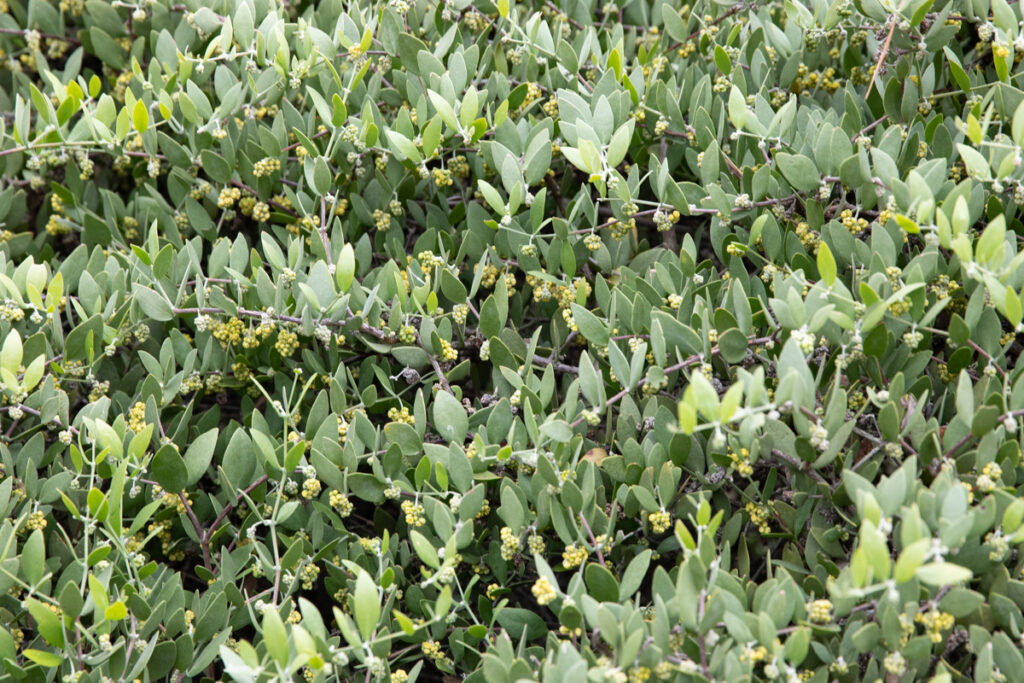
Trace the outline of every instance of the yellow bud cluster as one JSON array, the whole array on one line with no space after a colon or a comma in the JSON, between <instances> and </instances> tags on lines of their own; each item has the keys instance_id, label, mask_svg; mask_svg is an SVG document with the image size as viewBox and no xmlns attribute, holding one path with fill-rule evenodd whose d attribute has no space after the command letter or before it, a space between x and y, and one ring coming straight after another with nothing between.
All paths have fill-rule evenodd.
<instances>
[{"instance_id":1,"label":"yellow bud cluster","mask_svg":"<svg viewBox=\"0 0 1024 683\"><path fill-rule=\"evenodd\" d=\"M45 515L42 511L36 511L29 514L24 524L23 529L30 531L46 529L47 521Z\"/></svg>"},{"instance_id":2,"label":"yellow bud cluster","mask_svg":"<svg viewBox=\"0 0 1024 683\"><path fill-rule=\"evenodd\" d=\"M329 502L331 506L338 514L342 518L348 517L352 512L354 507L347 495L336 490L332 490L329 495Z\"/></svg>"},{"instance_id":3,"label":"yellow bud cluster","mask_svg":"<svg viewBox=\"0 0 1024 683\"><path fill-rule=\"evenodd\" d=\"M818 599L811 602L807 607L808 615L811 622L819 624L827 624L831 622L833 605L828 599Z\"/></svg>"},{"instance_id":4,"label":"yellow bud cluster","mask_svg":"<svg viewBox=\"0 0 1024 683\"><path fill-rule=\"evenodd\" d=\"M129 417L128 426L131 431L135 433L141 432L145 427L145 415L146 407L144 403L140 402L136 402L131 408L129 412Z\"/></svg>"},{"instance_id":5,"label":"yellow bud cluster","mask_svg":"<svg viewBox=\"0 0 1024 683\"><path fill-rule=\"evenodd\" d=\"M441 360L445 362L455 362L458 358L458 352L448 340L441 339L440 342L442 349L441 356Z\"/></svg>"},{"instance_id":6,"label":"yellow bud cluster","mask_svg":"<svg viewBox=\"0 0 1024 683\"><path fill-rule=\"evenodd\" d=\"M534 583L531 590L539 605L546 605L553 601L557 596L557 592L548 579L542 576L537 579Z\"/></svg>"},{"instance_id":7,"label":"yellow bud cluster","mask_svg":"<svg viewBox=\"0 0 1024 683\"><path fill-rule=\"evenodd\" d=\"M730 449L727 454L731 461L731 467L743 476L750 477L753 473L753 469L749 461L750 454L748 448L740 448L738 453Z\"/></svg>"},{"instance_id":8,"label":"yellow bud cluster","mask_svg":"<svg viewBox=\"0 0 1024 683\"><path fill-rule=\"evenodd\" d=\"M226 322L214 321L210 325L213 335L225 348L229 345L239 343L242 339L242 334L246 324L240 318L231 318Z\"/></svg>"},{"instance_id":9,"label":"yellow bud cluster","mask_svg":"<svg viewBox=\"0 0 1024 683\"><path fill-rule=\"evenodd\" d=\"M391 214L380 209L375 209L373 212L373 217L376 229L380 231L387 231L391 226Z\"/></svg>"},{"instance_id":10,"label":"yellow bud cluster","mask_svg":"<svg viewBox=\"0 0 1024 683\"><path fill-rule=\"evenodd\" d=\"M441 168L435 168L430 171L434 182L437 187L442 188L451 186L454 182L452 173L450 170Z\"/></svg>"},{"instance_id":11,"label":"yellow bud cluster","mask_svg":"<svg viewBox=\"0 0 1024 683\"><path fill-rule=\"evenodd\" d=\"M851 209L844 209L840 214L840 218L842 223L851 233L855 235L869 228L869 223L865 218L855 218ZM880 224L885 225L882 221L880 215L879 220Z\"/></svg>"},{"instance_id":12,"label":"yellow bud cluster","mask_svg":"<svg viewBox=\"0 0 1024 683\"><path fill-rule=\"evenodd\" d=\"M491 264L487 264L484 269L481 279L481 285L486 288L492 288L495 284L498 276L500 272L497 267ZM474 271L476 270L477 266L474 266Z\"/></svg>"},{"instance_id":13,"label":"yellow bud cluster","mask_svg":"<svg viewBox=\"0 0 1024 683\"><path fill-rule=\"evenodd\" d=\"M281 330L278 334L277 340L275 344L275 349L279 352L282 357L290 357L299 346L298 336L295 333L288 330Z\"/></svg>"},{"instance_id":14,"label":"yellow bud cluster","mask_svg":"<svg viewBox=\"0 0 1024 683\"><path fill-rule=\"evenodd\" d=\"M426 524L424 507L420 504L407 500L402 502L401 507L405 516L405 520L408 525L414 527L419 527Z\"/></svg>"},{"instance_id":15,"label":"yellow bud cluster","mask_svg":"<svg viewBox=\"0 0 1024 683\"><path fill-rule=\"evenodd\" d=\"M218 207L224 209L228 209L232 207L236 201L240 199L241 195L240 189L236 187L225 187L220 191L218 199Z\"/></svg>"},{"instance_id":16,"label":"yellow bud cluster","mask_svg":"<svg viewBox=\"0 0 1024 683\"><path fill-rule=\"evenodd\" d=\"M587 549L581 544L573 544L566 547L562 554L563 566L567 569L572 569L579 566L585 561L589 554Z\"/></svg>"},{"instance_id":17,"label":"yellow bud cluster","mask_svg":"<svg viewBox=\"0 0 1024 683\"><path fill-rule=\"evenodd\" d=\"M506 526L500 530L501 546L500 550L502 558L507 561L512 559L520 550L520 541L518 535L514 533L512 529Z\"/></svg>"},{"instance_id":18,"label":"yellow bud cluster","mask_svg":"<svg viewBox=\"0 0 1024 683\"><path fill-rule=\"evenodd\" d=\"M421 648L423 654L427 657L436 661L445 659L441 646L437 641L429 640L422 643Z\"/></svg>"},{"instance_id":19,"label":"yellow bud cluster","mask_svg":"<svg viewBox=\"0 0 1024 683\"><path fill-rule=\"evenodd\" d=\"M238 204L239 208L243 215L247 216L251 216L254 208L257 202L257 198L250 196L246 196L239 200Z\"/></svg>"},{"instance_id":20,"label":"yellow bud cluster","mask_svg":"<svg viewBox=\"0 0 1024 683\"><path fill-rule=\"evenodd\" d=\"M264 202L258 202L253 206L252 213L253 219L259 222L265 222L269 220L270 216L270 212L268 204Z\"/></svg>"},{"instance_id":21,"label":"yellow bud cluster","mask_svg":"<svg viewBox=\"0 0 1024 683\"><path fill-rule=\"evenodd\" d=\"M819 234L812 230L807 222L801 221L796 224L794 232L803 244L809 250L816 252L820 239Z\"/></svg>"},{"instance_id":22,"label":"yellow bud cluster","mask_svg":"<svg viewBox=\"0 0 1024 683\"><path fill-rule=\"evenodd\" d=\"M661 534L668 530L671 523L671 516L665 509L648 514L648 520L652 526L652 530L657 534Z\"/></svg>"},{"instance_id":23,"label":"yellow bud cluster","mask_svg":"<svg viewBox=\"0 0 1024 683\"><path fill-rule=\"evenodd\" d=\"M746 512L750 515L751 521L758 529L761 534L766 534L771 532L769 521L772 516L770 509L765 505L749 502L745 507Z\"/></svg>"},{"instance_id":24,"label":"yellow bud cluster","mask_svg":"<svg viewBox=\"0 0 1024 683\"><path fill-rule=\"evenodd\" d=\"M408 407L404 406L400 409L393 407L389 409L387 415L390 420L411 425L415 425L415 416L411 414Z\"/></svg>"},{"instance_id":25,"label":"yellow bud cluster","mask_svg":"<svg viewBox=\"0 0 1024 683\"><path fill-rule=\"evenodd\" d=\"M928 286L929 292L935 294L936 298L940 300L948 298L955 292L959 290L960 286L959 282L950 279L948 275L942 274Z\"/></svg>"},{"instance_id":26,"label":"yellow bud cluster","mask_svg":"<svg viewBox=\"0 0 1024 683\"><path fill-rule=\"evenodd\" d=\"M320 481L315 478L310 479L306 479L303 484L301 496L306 500L311 500L319 495L322 486Z\"/></svg>"},{"instance_id":27,"label":"yellow bud cluster","mask_svg":"<svg viewBox=\"0 0 1024 683\"><path fill-rule=\"evenodd\" d=\"M253 173L256 177L262 177L270 175L281 168L281 164L279 159L271 157L267 157L258 161L254 164Z\"/></svg>"},{"instance_id":28,"label":"yellow bud cluster","mask_svg":"<svg viewBox=\"0 0 1024 683\"><path fill-rule=\"evenodd\" d=\"M299 571L299 577L303 590L312 590L319 575L320 569L316 564L307 564Z\"/></svg>"}]
</instances>

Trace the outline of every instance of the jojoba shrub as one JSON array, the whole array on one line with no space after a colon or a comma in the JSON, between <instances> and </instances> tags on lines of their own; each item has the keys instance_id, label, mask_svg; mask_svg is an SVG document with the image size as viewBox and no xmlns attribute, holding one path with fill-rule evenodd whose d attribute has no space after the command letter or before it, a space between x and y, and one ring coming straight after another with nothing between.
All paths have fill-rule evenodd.
<instances>
[{"instance_id":1,"label":"jojoba shrub","mask_svg":"<svg viewBox=\"0 0 1024 683\"><path fill-rule=\"evenodd\" d=\"M158 681L574 682L1024 681L1022 370L1024 47L1020 4L1001 0L320 0L0 0L0 657L4 680L71 683Z\"/></svg>"}]
</instances>

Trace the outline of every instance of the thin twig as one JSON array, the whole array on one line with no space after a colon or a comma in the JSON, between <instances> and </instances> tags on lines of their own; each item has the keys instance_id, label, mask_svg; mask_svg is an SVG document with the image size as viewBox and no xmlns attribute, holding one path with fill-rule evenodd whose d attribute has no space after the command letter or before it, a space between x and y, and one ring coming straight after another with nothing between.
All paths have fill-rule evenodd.
<instances>
[{"instance_id":1,"label":"thin twig","mask_svg":"<svg viewBox=\"0 0 1024 683\"><path fill-rule=\"evenodd\" d=\"M871 91L875 79L888 55L891 42L897 23L895 15L889 17L890 29L876 63L864 96L865 102Z\"/></svg>"},{"instance_id":2,"label":"thin twig","mask_svg":"<svg viewBox=\"0 0 1024 683\"><path fill-rule=\"evenodd\" d=\"M327 262L329 269L334 267L333 266L331 250L326 231L326 198L321 195L320 204L320 225L318 226L320 235L322 240L326 255Z\"/></svg>"},{"instance_id":3,"label":"thin twig","mask_svg":"<svg viewBox=\"0 0 1024 683\"><path fill-rule=\"evenodd\" d=\"M253 483L237 495L235 500L225 506L214 520L210 526L206 528L200 536L202 546L204 554L204 558L209 557L210 542L219 525L230 512L250 493L256 488L268 480L268 476L264 474Z\"/></svg>"},{"instance_id":4,"label":"thin twig","mask_svg":"<svg viewBox=\"0 0 1024 683\"><path fill-rule=\"evenodd\" d=\"M584 515L580 513L580 519L591 541L595 547L599 562L602 567L606 566L601 547L597 540Z\"/></svg>"},{"instance_id":5,"label":"thin twig","mask_svg":"<svg viewBox=\"0 0 1024 683\"><path fill-rule=\"evenodd\" d=\"M37 32L40 38L44 38L50 40L57 40L76 45L80 44L80 42L77 38L47 33ZM9 35L19 35L23 36L30 30L26 29L0 28L0 34Z\"/></svg>"},{"instance_id":6,"label":"thin twig","mask_svg":"<svg viewBox=\"0 0 1024 683\"><path fill-rule=\"evenodd\" d=\"M0 407L0 411L6 412L16 407L27 413L36 417L41 417L41 413L37 410L29 407L23 404L19 404L16 406L10 406ZM80 430L70 425L66 426L60 421L59 417L54 416L51 420L56 426L70 430L73 434L78 435Z\"/></svg>"},{"instance_id":7,"label":"thin twig","mask_svg":"<svg viewBox=\"0 0 1024 683\"><path fill-rule=\"evenodd\" d=\"M772 455L784 461L809 476L817 482L826 486L831 490L831 487L825 479L817 472L809 467L809 463L803 462L789 455L778 449L774 448L771 451Z\"/></svg>"},{"instance_id":8,"label":"thin twig","mask_svg":"<svg viewBox=\"0 0 1024 683\"><path fill-rule=\"evenodd\" d=\"M208 544L203 542L205 532L201 524L197 518L183 490L182 491L177 493L180 501L185 508L186 514L193 526L199 539L202 551L204 567L212 573L213 569L210 556Z\"/></svg>"}]
</instances>

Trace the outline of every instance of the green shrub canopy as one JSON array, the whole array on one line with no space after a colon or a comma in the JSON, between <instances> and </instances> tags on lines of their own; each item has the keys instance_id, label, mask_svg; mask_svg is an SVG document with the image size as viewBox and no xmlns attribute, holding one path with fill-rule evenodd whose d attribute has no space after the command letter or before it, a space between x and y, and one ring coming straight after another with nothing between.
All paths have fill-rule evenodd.
<instances>
[{"instance_id":1,"label":"green shrub canopy","mask_svg":"<svg viewBox=\"0 0 1024 683\"><path fill-rule=\"evenodd\" d=\"M1024 388L1021 378L1024 96L1022 7L1004 0L579 1L361 0L280 3L267 0L0 0L0 590L0 661L6 681L568 681L1024 681L1024 502L1018 492Z\"/></svg>"}]
</instances>

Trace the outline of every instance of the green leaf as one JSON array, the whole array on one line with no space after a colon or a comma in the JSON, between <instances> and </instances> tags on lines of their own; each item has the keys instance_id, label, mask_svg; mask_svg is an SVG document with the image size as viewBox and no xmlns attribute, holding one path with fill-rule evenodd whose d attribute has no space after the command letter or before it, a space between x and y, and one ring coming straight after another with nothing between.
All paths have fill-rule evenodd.
<instances>
[{"instance_id":1,"label":"green leaf","mask_svg":"<svg viewBox=\"0 0 1024 683\"><path fill-rule=\"evenodd\" d=\"M340 95L335 93L332 98L332 124L336 127L340 127L346 121L348 114L347 109Z\"/></svg>"},{"instance_id":2,"label":"green leaf","mask_svg":"<svg viewBox=\"0 0 1024 683\"><path fill-rule=\"evenodd\" d=\"M125 604L119 600L109 605L104 612L104 618L109 621L117 621L125 619L128 614Z\"/></svg>"},{"instance_id":3,"label":"green leaf","mask_svg":"<svg viewBox=\"0 0 1024 683\"><path fill-rule=\"evenodd\" d=\"M496 618L499 625L518 641L525 635L527 640L538 639L548 633L548 628L541 616L530 610L512 607L506 607L497 612Z\"/></svg>"},{"instance_id":4,"label":"green leaf","mask_svg":"<svg viewBox=\"0 0 1024 683\"><path fill-rule=\"evenodd\" d=\"M692 434L695 430L697 426L697 414L696 407L690 402L684 400L677 403L677 418L679 425L681 431L686 434Z\"/></svg>"},{"instance_id":5,"label":"green leaf","mask_svg":"<svg viewBox=\"0 0 1024 683\"><path fill-rule=\"evenodd\" d=\"M279 666L285 666L289 659L289 649L288 635L284 624L276 609L272 606L264 610L262 623L263 641L267 651Z\"/></svg>"},{"instance_id":6,"label":"green leaf","mask_svg":"<svg viewBox=\"0 0 1024 683\"><path fill-rule=\"evenodd\" d=\"M136 101L132 113L132 121L135 128L138 132L143 133L148 129L149 123L149 113L147 108L141 99Z\"/></svg>"},{"instance_id":7,"label":"green leaf","mask_svg":"<svg viewBox=\"0 0 1024 683\"><path fill-rule=\"evenodd\" d=\"M459 278L446 269L440 271L440 283L441 289L446 297L456 303L462 303L466 301L468 294L465 286Z\"/></svg>"},{"instance_id":8,"label":"green leaf","mask_svg":"<svg viewBox=\"0 0 1024 683\"><path fill-rule=\"evenodd\" d=\"M974 591L965 589L956 588L947 592L945 596L939 601L939 609L943 611L951 613L954 617L959 618L965 617L974 612L985 603L985 599L983 595Z\"/></svg>"},{"instance_id":9,"label":"green leaf","mask_svg":"<svg viewBox=\"0 0 1024 683\"><path fill-rule=\"evenodd\" d=\"M187 478L185 486L190 486L196 483L206 473L209 468L218 436L219 430L215 428L205 432L193 441L186 451L184 461L187 471ZM181 489L169 489L175 491Z\"/></svg>"},{"instance_id":10,"label":"green leaf","mask_svg":"<svg viewBox=\"0 0 1024 683\"><path fill-rule=\"evenodd\" d=\"M790 154L781 152L775 154L775 161L784 178L796 189L803 192L812 192L820 186L820 175L816 166L810 158L800 154Z\"/></svg>"},{"instance_id":11,"label":"green leaf","mask_svg":"<svg viewBox=\"0 0 1024 683\"><path fill-rule=\"evenodd\" d=\"M832 287L836 281L837 273L837 269L836 262L827 243L823 241L818 243L817 265L821 278L828 287Z\"/></svg>"},{"instance_id":12,"label":"green leaf","mask_svg":"<svg viewBox=\"0 0 1024 683\"><path fill-rule=\"evenodd\" d=\"M400 627L406 635L412 635L415 633L416 627L413 621L408 617L397 610L393 610L392 615L398 623Z\"/></svg>"},{"instance_id":13,"label":"green leaf","mask_svg":"<svg viewBox=\"0 0 1024 683\"><path fill-rule=\"evenodd\" d=\"M649 549L642 552L631 560L623 575L618 598L619 602L623 602L630 599L635 592L639 589L645 580L653 552Z\"/></svg>"},{"instance_id":14,"label":"green leaf","mask_svg":"<svg viewBox=\"0 0 1024 683\"><path fill-rule=\"evenodd\" d=\"M540 432L546 436L559 443L568 443L572 437L572 431L568 423L563 420L554 420L540 425Z\"/></svg>"},{"instance_id":15,"label":"green leaf","mask_svg":"<svg viewBox=\"0 0 1024 683\"><path fill-rule=\"evenodd\" d=\"M428 90L428 94L431 102L441 118L452 130L460 130L460 126L453 107L443 96L432 90Z\"/></svg>"},{"instance_id":16,"label":"green leaf","mask_svg":"<svg viewBox=\"0 0 1024 683\"><path fill-rule=\"evenodd\" d=\"M512 486L508 485L501 486L500 494L501 504L499 510L499 514L506 524L513 532L517 532L521 529L525 522L525 512Z\"/></svg>"},{"instance_id":17,"label":"green leaf","mask_svg":"<svg viewBox=\"0 0 1024 683\"><path fill-rule=\"evenodd\" d=\"M922 538L904 548L899 557L894 567L893 578L899 585L912 579L923 563L931 546L931 538Z\"/></svg>"},{"instance_id":18,"label":"green leaf","mask_svg":"<svg viewBox=\"0 0 1024 683\"><path fill-rule=\"evenodd\" d=\"M479 330L484 337L489 339L498 335L502 328L502 323L500 316L496 299L491 294L484 302L480 309L480 319Z\"/></svg>"},{"instance_id":19,"label":"green leaf","mask_svg":"<svg viewBox=\"0 0 1024 683\"><path fill-rule=\"evenodd\" d=\"M45 370L46 360L45 355L39 355L30 363L23 376L23 383L26 391L31 391L39 382L42 378Z\"/></svg>"},{"instance_id":20,"label":"green leaf","mask_svg":"<svg viewBox=\"0 0 1024 683\"><path fill-rule=\"evenodd\" d=\"M975 257L979 262L988 264L993 261L998 265L1002 260L1003 248L1003 242L1006 232L1005 217L1001 214L989 223L978 240L975 249Z\"/></svg>"},{"instance_id":21,"label":"green leaf","mask_svg":"<svg viewBox=\"0 0 1024 683\"><path fill-rule=\"evenodd\" d=\"M431 568L436 569L440 568L440 563L436 549L429 541L426 537L414 529L410 530L410 540L417 555L424 564Z\"/></svg>"},{"instance_id":22,"label":"green leaf","mask_svg":"<svg viewBox=\"0 0 1024 683\"><path fill-rule=\"evenodd\" d=\"M505 202L501 199L501 195L491 184L481 178L479 181L479 188L487 202L496 214L504 215L506 210Z\"/></svg>"},{"instance_id":23,"label":"green leaf","mask_svg":"<svg viewBox=\"0 0 1024 683\"><path fill-rule=\"evenodd\" d=\"M2 349L0 349L0 367L14 375L17 375L23 358L23 349L21 337L18 331L12 328L5 339Z\"/></svg>"},{"instance_id":24,"label":"green leaf","mask_svg":"<svg viewBox=\"0 0 1024 683\"><path fill-rule=\"evenodd\" d=\"M228 184L232 176L232 168L223 157L209 149L203 149L200 153L200 160L203 169L210 178L220 184Z\"/></svg>"},{"instance_id":25,"label":"green leaf","mask_svg":"<svg viewBox=\"0 0 1024 683\"><path fill-rule=\"evenodd\" d=\"M730 328L718 336L718 347L723 358L730 363L739 363L746 355L748 343L746 335L741 332L738 328Z\"/></svg>"},{"instance_id":26,"label":"green leaf","mask_svg":"<svg viewBox=\"0 0 1024 683\"><path fill-rule=\"evenodd\" d=\"M38 664L47 668L52 668L58 666L65 661L65 658L56 654L46 651L31 648L23 651L23 655L30 660Z\"/></svg>"},{"instance_id":27,"label":"green leaf","mask_svg":"<svg viewBox=\"0 0 1024 683\"><path fill-rule=\"evenodd\" d=\"M423 153L426 158L431 158L440 143L441 135L441 119L435 116L427 125L424 130L422 136L422 141Z\"/></svg>"},{"instance_id":28,"label":"green leaf","mask_svg":"<svg viewBox=\"0 0 1024 683\"><path fill-rule=\"evenodd\" d=\"M979 122L973 113L968 113L967 120L967 133L968 137L974 145L979 145L984 135Z\"/></svg>"},{"instance_id":29,"label":"green leaf","mask_svg":"<svg viewBox=\"0 0 1024 683\"><path fill-rule=\"evenodd\" d=\"M461 444L465 439L468 429L468 419L465 409L453 395L443 390L438 392L434 400L433 409L434 426L436 431L450 442Z\"/></svg>"},{"instance_id":30,"label":"green leaf","mask_svg":"<svg viewBox=\"0 0 1024 683\"><path fill-rule=\"evenodd\" d=\"M731 73L732 67L732 62L728 54L722 46L716 43L714 51L714 60L716 66L720 72L727 76Z\"/></svg>"},{"instance_id":31,"label":"green leaf","mask_svg":"<svg viewBox=\"0 0 1024 683\"><path fill-rule=\"evenodd\" d=\"M342 293L348 292L354 279L356 265L354 249L350 243L346 243L340 253L336 270L337 283Z\"/></svg>"},{"instance_id":32,"label":"green leaf","mask_svg":"<svg viewBox=\"0 0 1024 683\"><path fill-rule=\"evenodd\" d=\"M634 120L630 119L616 130L612 137L608 147L607 158L608 166L612 168L617 167L623 160L628 150L629 143L632 137L635 124Z\"/></svg>"},{"instance_id":33,"label":"green leaf","mask_svg":"<svg viewBox=\"0 0 1024 683\"><path fill-rule=\"evenodd\" d=\"M21 558L21 571L30 585L35 586L42 579L45 572L45 549L43 533L40 529L35 529L26 541L22 549Z\"/></svg>"},{"instance_id":34,"label":"green leaf","mask_svg":"<svg viewBox=\"0 0 1024 683\"><path fill-rule=\"evenodd\" d=\"M587 309L573 302L571 305L572 314L581 335L588 341L597 346L608 346L610 335L607 325L603 322L595 315Z\"/></svg>"},{"instance_id":35,"label":"green leaf","mask_svg":"<svg viewBox=\"0 0 1024 683\"><path fill-rule=\"evenodd\" d=\"M189 482L189 470L184 460L173 445L167 444L158 450L150 465L150 471L154 479L167 491L175 493L183 490Z\"/></svg>"},{"instance_id":36,"label":"green leaf","mask_svg":"<svg viewBox=\"0 0 1024 683\"><path fill-rule=\"evenodd\" d=\"M982 180L991 180L991 170L987 159L979 152L973 148L958 142L957 149L970 175L975 178Z\"/></svg>"},{"instance_id":37,"label":"green leaf","mask_svg":"<svg viewBox=\"0 0 1024 683\"><path fill-rule=\"evenodd\" d=\"M745 98L739 88L734 85L731 88L728 103L728 111L731 123L738 130L742 130L746 119L746 115L747 111Z\"/></svg>"},{"instance_id":38,"label":"green leaf","mask_svg":"<svg viewBox=\"0 0 1024 683\"><path fill-rule=\"evenodd\" d=\"M810 629L802 626L797 628L794 632L790 634L785 643L784 652L785 660L795 666L799 666L803 662L807 655L810 643Z\"/></svg>"},{"instance_id":39,"label":"green leaf","mask_svg":"<svg viewBox=\"0 0 1024 683\"><path fill-rule=\"evenodd\" d=\"M390 129L386 131L387 137L392 149L399 154L401 158L407 159L415 163L419 163L422 159L422 155L410 139L396 131Z\"/></svg>"},{"instance_id":40,"label":"green leaf","mask_svg":"<svg viewBox=\"0 0 1024 683\"><path fill-rule=\"evenodd\" d=\"M680 16L678 10L673 7L671 3L663 3L661 7L662 17L666 30L671 38L677 42L685 42L688 38L688 33L686 24Z\"/></svg>"},{"instance_id":41,"label":"green leaf","mask_svg":"<svg viewBox=\"0 0 1024 683\"><path fill-rule=\"evenodd\" d=\"M147 287L138 283L133 283L132 291L136 301L144 314L151 319L160 322L172 320L174 317L173 307L166 297Z\"/></svg>"},{"instance_id":42,"label":"green leaf","mask_svg":"<svg viewBox=\"0 0 1024 683\"><path fill-rule=\"evenodd\" d=\"M65 644L61 618L45 604L34 598L28 598L26 602L28 610L35 622L37 630L47 643L58 648L63 648Z\"/></svg>"},{"instance_id":43,"label":"green leaf","mask_svg":"<svg viewBox=\"0 0 1024 683\"><path fill-rule=\"evenodd\" d=\"M322 196L326 194L330 191L332 183L332 176L326 160L322 157L317 157L314 163L313 178L313 188L317 195Z\"/></svg>"},{"instance_id":44,"label":"green leaf","mask_svg":"<svg viewBox=\"0 0 1024 683\"><path fill-rule=\"evenodd\" d=\"M620 588L614 576L607 568L595 563L589 563L586 567L584 576L587 587L591 597L602 602L619 602Z\"/></svg>"},{"instance_id":45,"label":"green leaf","mask_svg":"<svg viewBox=\"0 0 1024 683\"><path fill-rule=\"evenodd\" d=\"M690 382L684 395L684 401L694 408L708 419L718 419L719 396L701 371L693 371L690 375Z\"/></svg>"},{"instance_id":46,"label":"green leaf","mask_svg":"<svg viewBox=\"0 0 1024 683\"><path fill-rule=\"evenodd\" d=\"M968 581L972 578L973 572L968 568L949 562L932 562L917 568L916 577L923 583L934 586L942 586L956 584Z\"/></svg>"},{"instance_id":47,"label":"green leaf","mask_svg":"<svg viewBox=\"0 0 1024 683\"><path fill-rule=\"evenodd\" d=\"M377 587L374 581L367 572L361 571L357 577L354 598L354 606L355 618L360 634L364 641L369 641L377 625L381 610Z\"/></svg>"}]
</instances>

